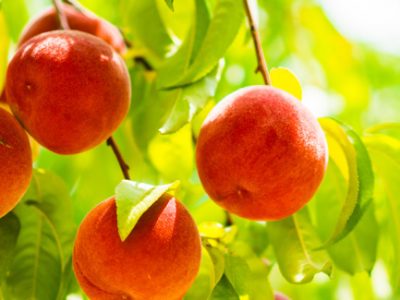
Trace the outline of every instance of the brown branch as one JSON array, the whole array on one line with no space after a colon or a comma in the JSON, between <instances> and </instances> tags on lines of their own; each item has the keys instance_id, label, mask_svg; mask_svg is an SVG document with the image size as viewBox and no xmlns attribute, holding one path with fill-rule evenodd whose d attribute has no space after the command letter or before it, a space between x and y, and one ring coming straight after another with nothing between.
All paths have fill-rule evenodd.
<instances>
[{"instance_id":1,"label":"brown branch","mask_svg":"<svg viewBox=\"0 0 400 300\"><path fill-rule=\"evenodd\" d=\"M62 4L60 0L53 0L53 4L57 12L58 17L60 24L61 29L67 30L70 29L67 18L62 8Z\"/></svg>"},{"instance_id":2,"label":"brown branch","mask_svg":"<svg viewBox=\"0 0 400 300\"><path fill-rule=\"evenodd\" d=\"M233 219L230 213L231 212L229 212L225 210L225 217L226 215L225 226L227 227L232 226L234 224Z\"/></svg>"},{"instance_id":3,"label":"brown branch","mask_svg":"<svg viewBox=\"0 0 400 300\"><path fill-rule=\"evenodd\" d=\"M107 140L107 145L111 147L117 159L125 179L130 180L129 169L129 165L125 162L119 149L115 141L111 135Z\"/></svg>"},{"instance_id":4,"label":"brown branch","mask_svg":"<svg viewBox=\"0 0 400 300\"><path fill-rule=\"evenodd\" d=\"M256 69L256 72L261 72L263 78L266 85L271 85L271 81L266 61L264 55L258 31L253 14L252 15L251 8L249 2L249 0L243 0L244 2L245 9L250 28L256 52L257 57L258 65Z\"/></svg>"}]
</instances>

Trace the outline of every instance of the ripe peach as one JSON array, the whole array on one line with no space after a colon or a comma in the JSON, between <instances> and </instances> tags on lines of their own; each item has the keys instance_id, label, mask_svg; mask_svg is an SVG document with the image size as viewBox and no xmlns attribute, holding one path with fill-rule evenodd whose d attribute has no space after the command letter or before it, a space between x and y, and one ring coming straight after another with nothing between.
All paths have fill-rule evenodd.
<instances>
[{"instance_id":1,"label":"ripe peach","mask_svg":"<svg viewBox=\"0 0 400 300\"><path fill-rule=\"evenodd\" d=\"M102 39L113 47L118 53L124 53L126 50L124 39L119 30L113 25L105 20L86 10L82 13L71 6L66 4L62 4L62 8L68 22L70 29L82 31L96 36ZM60 29L59 20L56 11L53 6L52 6L40 14L27 25L22 33L18 44L21 45L33 37L41 33Z\"/></svg>"},{"instance_id":2,"label":"ripe peach","mask_svg":"<svg viewBox=\"0 0 400 300\"><path fill-rule=\"evenodd\" d=\"M15 54L8 67L6 82L6 98L14 114L31 135L41 144L50 150L62 154L69 154L78 153L91 148L106 140L119 125L128 112L130 101L130 79L125 65L122 59L110 46L100 39L92 35L78 31L69 30L67 31L53 31L41 34L29 40Z\"/></svg>"},{"instance_id":3,"label":"ripe peach","mask_svg":"<svg viewBox=\"0 0 400 300\"><path fill-rule=\"evenodd\" d=\"M7 102L6 99L5 89L3 89L2 93L0 95L0 103L6 103Z\"/></svg>"},{"instance_id":4,"label":"ripe peach","mask_svg":"<svg viewBox=\"0 0 400 300\"><path fill-rule=\"evenodd\" d=\"M181 299L193 282L198 272L201 258L201 243L197 228L192 218L184 206L174 198L168 195L164 195L144 213L126 240L122 242L118 234L116 214L116 204L113 197L101 203L88 214L79 228L74 247L73 260L74 271L81 287L91 299L104 300L130 299L139 300L174 300Z\"/></svg>"},{"instance_id":5,"label":"ripe peach","mask_svg":"<svg viewBox=\"0 0 400 300\"><path fill-rule=\"evenodd\" d=\"M14 208L27 189L32 175L32 157L27 134L12 115L0 107L0 193L0 218L2 217Z\"/></svg>"},{"instance_id":6,"label":"ripe peach","mask_svg":"<svg viewBox=\"0 0 400 300\"><path fill-rule=\"evenodd\" d=\"M200 131L196 153L198 173L205 190L216 203L229 211L245 218L263 220L277 220L293 214L307 203L315 192L323 178L327 162L327 146L323 132L314 116L296 99L286 92L267 86L252 86L234 92L218 103L207 117Z\"/></svg>"}]
</instances>

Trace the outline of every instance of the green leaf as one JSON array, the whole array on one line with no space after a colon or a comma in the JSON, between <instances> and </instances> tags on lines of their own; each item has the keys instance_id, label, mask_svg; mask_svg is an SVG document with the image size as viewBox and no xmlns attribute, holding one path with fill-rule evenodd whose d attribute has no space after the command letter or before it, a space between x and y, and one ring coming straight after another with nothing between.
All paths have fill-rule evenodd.
<instances>
[{"instance_id":1,"label":"green leaf","mask_svg":"<svg viewBox=\"0 0 400 300\"><path fill-rule=\"evenodd\" d=\"M165 1L169 8L173 11L174 10L173 3L174 0L165 0Z\"/></svg>"},{"instance_id":2,"label":"green leaf","mask_svg":"<svg viewBox=\"0 0 400 300\"><path fill-rule=\"evenodd\" d=\"M0 246L1 244L0 251L0 283L1 283L7 272L14 255L14 252L20 230L20 224L19 220L13 212L10 212L2 218L0 218Z\"/></svg>"},{"instance_id":3,"label":"green leaf","mask_svg":"<svg viewBox=\"0 0 400 300\"><path fill-rule=\"evenodd\" d=\"M292 216L282 220L268 223L268 229L270 240L274 250L275 256L278 262L281 273L290 283L305 283L309 282L313 279L314 275L320 272L330 275L332 268L331 262L325 250L317 250L316 247L320 246L320 241L310 221L306 207L300 211Z\"/></svg>"},{"instance_id":4,"label":"green leaf","mask_svg":"<svg viewBox=\"0 0 400 300\"><path fill-rule=\"evenodd\" d=\"M353 230L368 207L372 200L374 185L374 179L371 162L367 151L363 143L356 133L348 127L332 119L326 118L322 118L320 123L325 133L336 141L344 153L347 165L348 173L348 190L345 202L344 202L341 213L336 226L330 238L325 242L324 247L334 244L342 239ZM334 160L335 152L329 154Z\"/></svg>"},{"instance_id":5,"label":"green leaf","mask_svg":"<svg viewBox=\"0 0 400 300\"><path fill-rule=\"evenodd\" d=\"M218 283L212 293L209 299L212 300L240 300L239 296L226 276L224 275Z\"/></svg>"},{"instance_id":6,"label":"green leaf","mask_svg":"<svg viewBox=\"0 0 400 300\"><path fill-rule=\"evenodd\" d=\"M193 119L206 105L210 98L214 97L218 83L221 77L221 74L224 64L223 60L221 60L211 73L196 83L174 90L176 99L173 107L165 123L159 130L163 134L169 134L178 130Z\"/></svg>"},{"instance_id":7,"label":"green leaf","mask_svg":"<svg viewBox=\"0 0 400 300\"><path fill-rule=\"evenodd\" d=\"M390 136L379 134L365 136L364 141L371 156L372 162L378 178L382 180L383 191L386 197L383 206L385 209L384 220L387 224L386 229L381 235L382 239L387 233L389 242L386 247L390 248L391 252L383 258L389 260L388 267L392 283L393 283L393 289L398 290L400 286L400 275L398 271L400 267L400 207L398 199L398 195L400 195L400 139L396 139ZM389 249L385 249L387 254Z\"/></svg>"},{"instance_id":8,"label":"green leaf","mask_svg":"<svg viewBox=\"0 0 400 300\"><path fill-rule=\"evenodd\" d=\"M198 52L208 28L210 20L210 13L205 0L195 0L195 12L192 25L184 41L175 54L168 58L159 71L158 86L162 88L168 87L170 85L179 80L186 71L189 66Z\"/></svg>"},{"instance_id":9,"label":"green leaf","mask_svg":"<svg viewBox=\"0 0 400 300\"><path fill-rule=\"evenodd\" d=\"M205 76L213 70L218 62L225 54L225 53L234 40L242 22L243 18L243 9L241 1L233 0L219 0L216 4L211 22L198 52L192 63L180 79L175 83L168 85L170 88L189 84L197 81Z\"/></svg>"},{"instance_id":10,"label":"green leaf","mask_svg":"<svg viewBox=\"0 0 400 300\"><path fill-rule=\"evenodd\" d=\"M371 272L376 260L379 230L377 221L374 214L374 205L372 203L353 230L344 238L338 242L328 247L327 250L336 266L350 274L355 274L359 272ZM316 227L323 240L327 239L331 233L341 212L341 203L345 200L347 187L346 182L340 170L332 159L330 161L324 179L318 191L312 204L316 207L316 219L317 223ZM347 255L352 252L351 256Z\"/></svg>"},{"instance_id":11,"label":"green leaf","mask_svg":"<svg viewBox=\"0 0 400 300\"><path fill-rule=\"evenodd\" d=\"M3 11L7 29L10 36L15 43L18 39L20 34L23 28L28 21L29 17L28 11L24 0L6 0L2 2L2 11Z\"/></svg>"},{"instance_id":12,"label":"green leaf","mask_svg":"<svg viewBox=\"0 0 400 300\"><path fill-rule=\"evenodd\" d=\"M63 291L64 279L63 275L68 260L71 255L75 230L72 214L71 202L68 190L60 178L44 170L35 170L30 188L18 206L14 209L21 222L21 229L9 274L6 279L6 292L11 295L13 299L23 299L60 300L65 298Z\"/></svg>"},{"instance_id":13,"label":"green leaf","mask_svg":"<svg viewBox=\"0 0 400 300\"><path fill-rule=\"evenodd\" d=\"M156 0L149 0L145 1L123 1L121 4L121 11L124 27L129 35L132 35L134 39L135 51L139 53L142 52L147 58L151 60L153 65L161 62L170 51L173 46L173 42L171 37L164 25L158 10Z\"/></svg>"},{"instance_id":14,"label":"green leaf","mask_svg":"<svg viewBox=\"0 0 400 300\"><path fill-rule=\"evenodd\" d=\"M154 203L165 193L173 191L178 187L179 183L178 181L173 183L159 186L155 186L128 180L123 180L116 188L115 195L117 208L118 230L121 240L124 241L129 235L140 218L147 210Z\"/></svg>"},{"instance_id":15,"label":"green leaf","mask_svg":"<svg viewBox=\"0 0 400 300\"><path fill-rule=\"evenodd\" d=\"M10 42L6 25L6 22L4 17L4 13L1 9L0 12L0 46L1 44L0 51L0 95L3 90L3 87L5 82L5 78L7 66L8 58L9 46Z\"/></svg>"},{"instance_id":16,"label":"green leaf","mask_svg":"<svg viewBox=\"0 0 400 300\"><path fill-rule=\"evenodd\" d=\"M223 252L219 249L214 247L206 247L207 252L209 253L210 257L212 260L214 268L214 274L215 282L219 282L221 279L224 273L225 265L225 256Z\"/></svg>"},{"instance_id":17,"label":"green leaf","mask_svg":"<svg viewBox=\"0 0 400 300\"><path fill-rule=\"evenodd\" d=\"M210 256L207 250L203 246L202 253L202 258L199 272L192 286L185 295L184 299L191 300L203 300L208 298L217 282L216 281L214 268L213 261Z\"/></svg>"},{"instance_id":18,"label":"green leaf","mask_svg":"<svg viewBox=\"0 0 400 300\"><path fill-rule=\"evenodd\" d=\"M268 271L265 265L263 270L252 268L247 258L234 252L232 255L225 255L225 274L228 279L236 291L239 295L241 299L247 299L260 300L273 299L273 294L268 281ZM263 263L258 258L259 264Z\"/></svg>"}]
</instances>

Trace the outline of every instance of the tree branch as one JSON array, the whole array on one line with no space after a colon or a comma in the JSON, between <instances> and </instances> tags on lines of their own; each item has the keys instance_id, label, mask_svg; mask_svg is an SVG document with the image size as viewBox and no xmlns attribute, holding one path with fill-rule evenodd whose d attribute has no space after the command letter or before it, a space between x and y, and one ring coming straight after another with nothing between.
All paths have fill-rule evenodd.
<instances>
[{"instance_id":1,"label":"tree branch","mask_svg":"<svg viewBox=\"0 0 400 300\"><path fill-rule=\"evenodd\" d=\"M125 179L130 180L129 169L129 165L125 162L119 149L115 141L111 135L107 140L107 145L111 147L117 159Z\"/></svg>"},{"instance_id":2,"label":"tree branch","mask_svg":"<svg viewBox=\"0 0 400 300\"><path fill-rule=\"evenodd\" d=\"M249 0L243 0L244 2L245 9L250 28L255 48L257 57L258 65L256 69L256 72L261 72L263 78L266 85L271 85L271 81L266 61L264 55L258 31L253 14L252 15L251 8L249 2Z\"/></svg>"},{"instance_id":3,"label":"tree branch","mask_svg":"<svg viewBox=\"0 0 400 300\"><path fill-rule=\"evenodd\" d=\"M56 10L60 24L61 29L67 30L70 29L67 18L66 17L62 8L62 4L60 0L53 0L53 4Z\"/></svg>"}]
</instances>

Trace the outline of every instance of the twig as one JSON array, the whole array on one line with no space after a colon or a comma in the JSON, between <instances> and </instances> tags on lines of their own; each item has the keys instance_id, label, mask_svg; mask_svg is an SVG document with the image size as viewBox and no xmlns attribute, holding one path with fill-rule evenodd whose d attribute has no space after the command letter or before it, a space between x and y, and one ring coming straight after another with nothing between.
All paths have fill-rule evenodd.
<instances>
[{"instance_id":1,"label":"twig","mask_svg":"<svg viewBox=\"0 0 400 300\"><path fill-rule=\"evenodd\" d=\"M228 211L225 210L226 219L225 224L226 227L232 226L234 224L233 219L231 215Z\"/></svg>"},{"instance_id":2,"label":"twig","mask_svg":"<svg viewBox=\"0 0 400 300\"><path fill-rule=\"evenodd\" d=\"M262 76L266 85L271 85L271 81L266 61L264 55L260 39L257 27L255 23L254 17L251 11L251 6L250 8L249 0L243 0L244 2L245 9L250 28L256 52L258 64L256 71L257 72L261 72Z\"/></svg>"},{"instance_id":3,"label":"twig","mask_svg":"<svg viewBox=\"0 0 400 300\"><path fill-rule=\"evenodd\" d=\"M111 147L117 159L123 174L125 179L129 180L130 179L129 170L129 165L125 162L119 149L115 141L111 135L107 140L107 145Z\"/></svg>"},{"instance_id":4,"label":"twig","mask_svg":"<svg viewBox=\"0 0 400 300\"><path fill-rule=\"evenodd\" d=\"M53 0L53 4L55 8L56 9L60 24L61 29L67 30L70 29L67 18L66 17L62 8L62 2L61 4L60 0Z\"/></svg>"}]
</instances>

